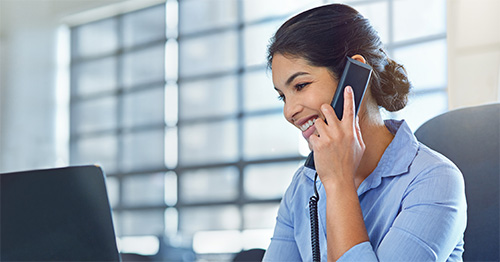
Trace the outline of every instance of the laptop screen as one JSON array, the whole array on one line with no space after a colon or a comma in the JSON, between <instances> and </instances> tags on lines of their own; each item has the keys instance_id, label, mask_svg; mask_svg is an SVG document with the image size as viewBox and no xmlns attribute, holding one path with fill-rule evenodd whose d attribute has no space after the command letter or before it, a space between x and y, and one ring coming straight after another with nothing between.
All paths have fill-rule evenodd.
<instances>
[{"instance_id":1,"label":"laptop screen","mask_svg":"<svg viewBox=\"0 0 500 262\"><path fill-rule=\"evenodd\" d=\"M117 250L116 241L108 198L102 168L95 166L80 166L63 168L0 174L0 261L121 261Z\"/></svg>"}]
</instances>

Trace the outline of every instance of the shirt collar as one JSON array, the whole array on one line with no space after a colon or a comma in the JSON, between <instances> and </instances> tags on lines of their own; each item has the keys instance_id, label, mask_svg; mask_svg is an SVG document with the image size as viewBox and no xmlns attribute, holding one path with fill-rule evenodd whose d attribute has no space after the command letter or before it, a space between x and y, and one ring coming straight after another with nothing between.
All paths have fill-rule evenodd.
<instances>
[{"instance_id":1,"label":"shirt collar","mask_svg":"<svg viewBox=\"0 0 500 262\"><path fill-rule=\"evenodd\" d=\"M358 193L359 195L368 190L379 186L383 177L388 177L401 175L407 173L417 153L419 146L419 144L408 125L404 120L399 121L395 120L385 120L385 125L391 133L395 135L392 141L386 149L374 171L365 179L358 189Z\"/></svg>"},{"instance_id":2,"label":"shirt collar","mask_svg":"<svg viewBox=\"0 0 500 262\"><path fill-rule=\"evenodd\" d=\"M311 151L306 160L304 166L309 168L315 170L314 156L312 151Z\"/></svg>"},{"instance_id":3,"label":"shirt collar","mask_svg":"<svg viewBox=\"0 0 500 262\"><path fill-rule=\"evenodd\" d=\"M308 156L304 164L304 168L305 167L309 169L309 172L305 172L305 174L309 179L314 180L314 178L316 171L314 161L314 156L312 150L311 152ZM319 177L318 180L320 180Z\"/></svg>"},{"instance_id":4,"label":"shirt collar","mask_svg":"<svg viewBox=\"0 0 500 262\"><path fill-rule=\"evenodd\" d=\"M418 142L407 123L403 120L399 121L395 120L386 120L385 124L391 133L395 135L392 141L385 151L379 163L389 167L388 169L382 170L381 176L386 177L399 175L407 172L417 153L419 146ZM374 170L377 171L378 167Z\"/></svg>"},{"instance_id":5,"label":"shirt collar","mask_svg":"<svg viewBox=\"0 0 500 262\"><path fill-rule=\"evenodd\" d=\"M377 166L373 172L367 177L364 182L369 182L369 187L374 188L380 185L381 179L383 177L397 176L408 172L410 166L418 151L419 144L408 125L404 120L396 121L398 120L385 120L384 122L389 131L395 135L392 141L386 149ZM304 165L306 167L315 170L313 152L311 152L307 158ZM312 179L314 179L314 172L307 172L306 175Z\"/></svg>"}]
</instances>

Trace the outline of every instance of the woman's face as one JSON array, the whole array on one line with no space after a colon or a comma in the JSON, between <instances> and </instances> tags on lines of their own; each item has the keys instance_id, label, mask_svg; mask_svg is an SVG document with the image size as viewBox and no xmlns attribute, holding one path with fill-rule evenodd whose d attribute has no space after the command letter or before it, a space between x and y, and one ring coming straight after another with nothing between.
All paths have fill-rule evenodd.
<instances>
[{"instance_id":1,"label":"woman's face","mask_svg":"<svg viewBox=\"0 0 500 262\"><path fill-rule=\"evenodd\" d=\"M286 119L300 130L307 141L312 134L318 134L313 124L316 118L320 118L325 119L321 112L320 107L323 104L330 104L338 84L338 82L327 68L311 66L302 58L290 56L286 56L279 54L275 54L272 61L272 77L275 88L284 103L284 108L283 112Z\"/></svg>"}]
</instances>

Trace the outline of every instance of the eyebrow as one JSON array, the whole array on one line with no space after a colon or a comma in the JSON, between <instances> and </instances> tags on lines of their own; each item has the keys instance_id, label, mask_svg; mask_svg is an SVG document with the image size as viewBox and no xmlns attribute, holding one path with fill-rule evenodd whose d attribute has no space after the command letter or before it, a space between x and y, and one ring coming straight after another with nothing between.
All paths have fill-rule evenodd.
<instances>
[{"instance_id":1,"label":"eyebrow","mask_svg":"<svg viewBox=\"0 0 500 262\"><path fill-rule=\"evenodd\" d=\"M303 75L310 74L306 72L298 72L292 75L287 79L286 83L287 87L296 77Z\"/></svg>"},{"instance_id":2,"label":"eyebrow","mask_svg":"<svg viewBox=\"0 0 500 262\"><path fill-rule=\"evenodd\" d=\"M304 75L309 75L309 73L305 72L299 72L295 73L288 78L285 84L286 86L290 85L293 80L299 76ZM282 91L275 87L273 88L280 93Z\"/></svg>"}]
</instances>

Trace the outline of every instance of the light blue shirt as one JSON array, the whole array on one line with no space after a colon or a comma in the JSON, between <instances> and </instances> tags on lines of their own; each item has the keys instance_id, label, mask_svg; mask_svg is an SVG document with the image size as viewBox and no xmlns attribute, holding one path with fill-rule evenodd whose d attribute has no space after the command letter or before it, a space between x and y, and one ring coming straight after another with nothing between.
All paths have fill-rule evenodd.
<instances>
[{"instance_id":1,"label":"light blue shirt","mask_svg":"<svg viewBox=\"0 0 500 262\"><path fill-rule=\"evenodd\" d=\"M370 240L351 247L338 261L461 261L464 248L463 235L466 225L466 201L462 174L454 164L443 156L417 141L405 121L386 121L386 126L396 136L385 151L375 170L362 182L357 191L366 227ZM308 200L314 193L313 185L315 170L303 165L297 171L281 202L273 237L264 257L264 261L312 261L309 209ZM326 194L319 178L316 183L320 196L318 206L321 260L327 262L326 219Z\"/></svg>"}]
</instances>

